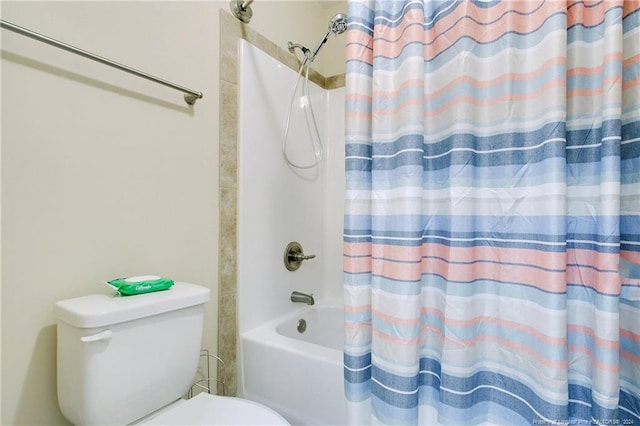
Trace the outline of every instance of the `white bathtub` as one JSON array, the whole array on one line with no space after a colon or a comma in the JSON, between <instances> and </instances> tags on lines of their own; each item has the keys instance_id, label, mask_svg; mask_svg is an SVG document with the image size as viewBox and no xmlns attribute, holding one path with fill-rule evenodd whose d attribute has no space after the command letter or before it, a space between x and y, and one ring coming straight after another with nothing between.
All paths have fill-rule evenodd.
<instances>
[{"instance_id":1,"label":"white bathtub","mask_svg":"<svg viewBox=\"0 0 640 426\"><path fill-rule=\"evenodd\" d=\"M320 305L312 307L305 307L270 321L240 336L240 355L242 366L240 370L240 392L241 396L264 404L276 410L294 425L342 425L347 423L346 408L343 386L343 359L342 350L344 331L343 306ZM306 320L306 331L302 333L297 332L297 326L300 319Z\"/></svg>"}]
</instances>

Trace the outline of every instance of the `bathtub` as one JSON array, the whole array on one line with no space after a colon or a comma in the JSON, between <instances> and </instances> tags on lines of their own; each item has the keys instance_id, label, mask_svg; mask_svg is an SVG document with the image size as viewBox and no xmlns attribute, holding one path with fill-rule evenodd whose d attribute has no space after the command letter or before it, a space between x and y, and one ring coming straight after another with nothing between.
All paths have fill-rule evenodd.
<instances>
[{"instance_id":1,"label":"bathtub","mask_svg":"<svg viewBox=\"0 0 640 426\"><path fill-rule=\"evenodd\" d=\"M239 389L241 396L264 404L276 410L294 425L342 425L347 423L346 404L343 387L343 357L342 352L344 333L343 306L318 305L311 307L304 307L269 321L252 330L241 334L240 339L240 384ZM298 325L301 319L306 323L306 330L302 333L298 331Z\"/></svg>"}]
</instances>

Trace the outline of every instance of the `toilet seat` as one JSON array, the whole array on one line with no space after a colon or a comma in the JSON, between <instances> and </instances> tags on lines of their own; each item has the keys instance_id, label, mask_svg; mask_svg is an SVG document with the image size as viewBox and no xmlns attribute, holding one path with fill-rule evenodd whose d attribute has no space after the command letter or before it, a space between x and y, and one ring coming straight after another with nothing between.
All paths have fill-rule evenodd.
<instances>
[{"instance_id":1,"label":"toilet seat","mask_svg":"<svg viewBox=\"0 0 640 426\"><path fill-rule=\"evenodd\" d=\"M290 425L285 419L273 410L261 404L245 399L212 395L205 393L201 393L190 399L179 403L143 424L148 425L282 425Z\"/></svg>"}]
</instances>

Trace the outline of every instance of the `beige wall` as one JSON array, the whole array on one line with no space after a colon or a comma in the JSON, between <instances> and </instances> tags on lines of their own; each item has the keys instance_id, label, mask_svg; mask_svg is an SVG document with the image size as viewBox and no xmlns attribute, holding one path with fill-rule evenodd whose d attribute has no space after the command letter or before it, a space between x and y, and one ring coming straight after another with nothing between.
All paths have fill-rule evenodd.
<instances>
[{"instance_id":1,"label":"beige wall","mask_svg":"<svg viewBox=\"0 0 640 426\"><path fill-rule=\"evenodd\" d=\"M180 93L6 31L2 39L2 205L3 209L2 310L2 424L64 424L56 401L55 350L56 335L52 307L56 300L104 291L99 281L116 277L152 273L211 287L214 302L208 304L204 345L215 351L217 268L217 99L217 8L211 3L176 3L23 2L2 4L2 18L128 65L202 91L206 96L191 109L183 102Z\"/></svg>"},{"instance_id":2,"label":"beige wall","mask_svg":"<svg viewBox=\"0 0 640 426\"><path fill-rule=\"evenodd\" d=\"M213 299L207 306L204 346L216 351L218 267L218 123L219 27L218 8L228 10L228 2L3 2L1 18L205 93L192 109L186 106L180 93L3 30L2 35L2 198L2 304L2 405L0 424L66 424L57 407L55 365L55 321L51 306L58 300L103 291L100 281L114 277L153 273L210 287ZM258 0L254 3L255 29L274 41L287 39L316 42L326 27L327 16L320 16L317 2L270 2ZM287 26L273 25L273 15L295 23L311 12L317 24ZM332 6L320 5L323 14Z\"/></svg>"}]
</instances>

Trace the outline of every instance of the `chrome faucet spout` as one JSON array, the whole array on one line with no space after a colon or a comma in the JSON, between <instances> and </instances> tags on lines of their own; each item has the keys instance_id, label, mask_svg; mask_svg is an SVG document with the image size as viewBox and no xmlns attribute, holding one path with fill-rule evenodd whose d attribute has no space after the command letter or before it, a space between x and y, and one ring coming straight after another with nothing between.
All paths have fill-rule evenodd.
<instances>
[{"instance_id":1,"label":"chrome faucet spout","mask_svg":"<svg viewBox=\"0 0 640 426\"><path fill-rule=\"evenodd\" d=\"M305 303L308 305L314 305L315 302L312 294L307 294L296 291L293 291L291 295L291 300L292 302L301 303Z\"/></svg>"}]
</instances>

